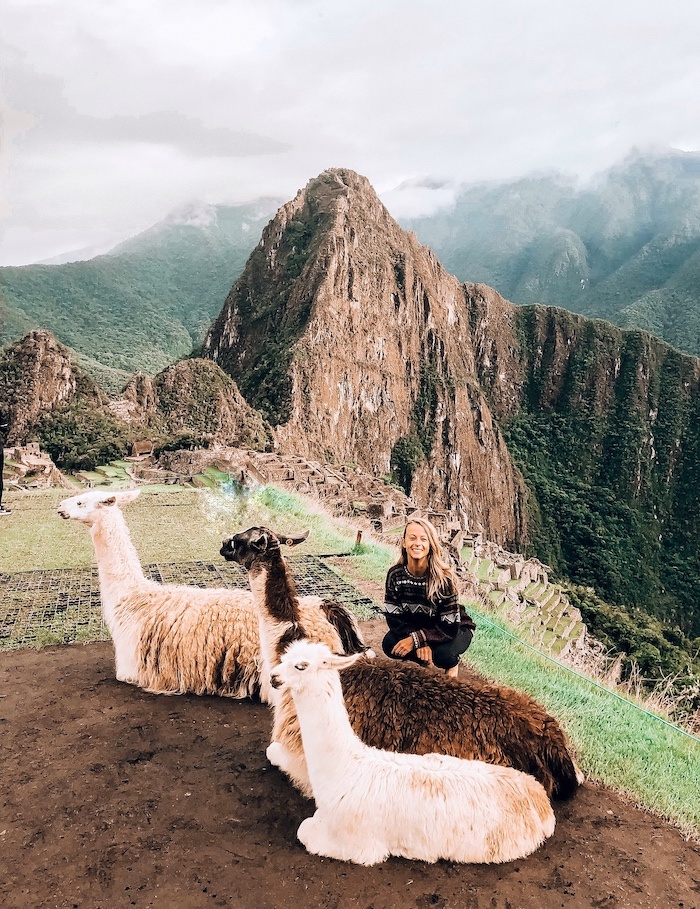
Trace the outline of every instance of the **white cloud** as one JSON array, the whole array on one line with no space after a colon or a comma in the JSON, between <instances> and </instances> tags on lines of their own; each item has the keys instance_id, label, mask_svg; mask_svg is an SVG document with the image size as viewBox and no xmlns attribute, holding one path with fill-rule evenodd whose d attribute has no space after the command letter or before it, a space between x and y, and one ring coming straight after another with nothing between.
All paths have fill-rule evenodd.
<instances>
[{"instance_id":1,"label":"white cloud","mask_svg":"<svg viewBox=\"0 0 700 909\"><path fill-rule=\"evenodd\" d=\"M325 0L73 0L0 0L2 28L0 108L4 132L15 136L1 151L6 178L0 205L0 264L16 259L21 245L26 257L46 258L44 230L81 236L89 246L93 237L138 229L190 198L232 202L261 194L289 196L327 166L347 166L367 175L380 192L416 176L433 175L454 182L515 177L534 169L559 169L588 176L622 158L633 145L700 147L700 128L692 117L700 96L700 67L696 0L679 0L670 6L655 0L590 0L584 5L562 5L560 0L447 0L439 5L411 0L355 0L351 5ZM438 196L413 191L416 206Z\"/></svg>"}]
</instances>

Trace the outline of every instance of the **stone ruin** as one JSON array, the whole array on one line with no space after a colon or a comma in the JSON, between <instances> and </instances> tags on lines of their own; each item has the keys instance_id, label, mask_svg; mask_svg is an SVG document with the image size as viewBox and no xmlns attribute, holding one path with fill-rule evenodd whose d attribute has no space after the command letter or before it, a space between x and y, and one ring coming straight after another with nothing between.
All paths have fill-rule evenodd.
<instances>
[{"instance_id":1,"label":"stone ruin","mask_svg":"<svg viewBox=\"0 0 700 909\"><path fill-rule=\"evenodd\" d=\"M142 460L151 457L154 452L154 442L151 440L139 440L132 443L131 453L125 460Z\"/></svg>"},{"instance_id":2,"label":"stone ruin","mask_svg":"<svg viewBox=\"0 0 700 909\"><path fill-rule=\"evenodd\" d=\"M7 485L22 488L41 488L57 487L72 489L72 485L56 466L49 455L41 450L38 442L29 442L24 445L4 449L4 477Z\"/></svg>"}]
</instances>

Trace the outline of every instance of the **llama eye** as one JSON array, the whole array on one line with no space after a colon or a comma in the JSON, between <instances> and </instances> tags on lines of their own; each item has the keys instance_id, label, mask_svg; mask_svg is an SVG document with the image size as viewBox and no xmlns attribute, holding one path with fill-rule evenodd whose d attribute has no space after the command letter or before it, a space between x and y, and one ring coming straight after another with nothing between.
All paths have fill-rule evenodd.
<instances>
[{"instance_id":1,"label":"llama eye","mask_svg":"<svg viewBox=\"0 0 700 909\"><path fill-rule=\"evenodd\" d=\"M298 671L303 671L308 668L308 663L304 662L300 662L300 663L295 664L295 669L300 670Z\"/></svg>"}]
</instances>

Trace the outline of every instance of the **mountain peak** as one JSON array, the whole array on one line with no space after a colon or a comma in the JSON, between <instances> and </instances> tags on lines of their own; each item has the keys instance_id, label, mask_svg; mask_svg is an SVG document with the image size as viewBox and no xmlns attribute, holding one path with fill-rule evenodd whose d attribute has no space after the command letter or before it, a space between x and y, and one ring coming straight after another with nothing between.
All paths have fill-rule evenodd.
<instances>
[{"instance_id":1,"label":"mountain peak","mask_svg":"<svg viewBox=\"0 0 700 909\"><path fill-rule=\"evenodd\" d=\"M464 287L443 269L431 251L397 225L366 178L347 168L332 168L312 180L281 208L267 227L204 342L204 355L213 359L237 381L246 400L258 407L275 428L277 444L284 450L321 460L357 463L377 476L396 471L405 490L425 505L462 509L468 520L502 542L518 540L523 531L522 487L482 393L466 380L476 372ZM467 492L473 483L485 492L480 502Z\"/></svg>"}]
</instances>

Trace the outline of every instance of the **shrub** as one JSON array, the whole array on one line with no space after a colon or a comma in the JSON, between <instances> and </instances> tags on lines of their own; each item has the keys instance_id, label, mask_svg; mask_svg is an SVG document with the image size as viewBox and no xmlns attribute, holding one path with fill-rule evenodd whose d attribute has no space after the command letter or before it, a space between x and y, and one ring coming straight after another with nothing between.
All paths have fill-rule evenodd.
<instances>
[{"instance_id":1,"label":"shrub","mask_svg":"<svg viewBox=\"0 0 700 909\"><path fill-rule=\"evenodd\" d=\"M73 402L50 413L42 418L35 432L38 441L59 468L69 470L92 470L98 465L121 459L127 454L133 439L128 427L108 412L101 411L83 402Z\"/></svg>"}]
</instances>

